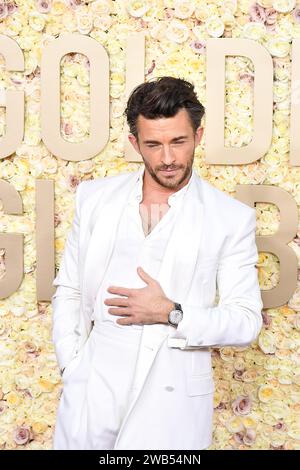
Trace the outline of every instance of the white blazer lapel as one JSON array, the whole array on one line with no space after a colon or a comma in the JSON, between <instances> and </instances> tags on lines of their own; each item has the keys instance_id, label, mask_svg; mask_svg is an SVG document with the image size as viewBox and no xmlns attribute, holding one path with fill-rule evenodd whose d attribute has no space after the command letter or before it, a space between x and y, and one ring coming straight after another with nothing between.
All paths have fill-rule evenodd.
<instances>
[{"instance_id":1,"label":"white blazer lapel","mask_svg":"<svg viewBox=\"0 0 300 470\"><path fill-rule=\"evenodd\" d=\"M124 210L127 199L140 170L139 170L124 181L119 182L116 186L112 180L111 187L106 193L101 192L90 219L90 227L91 233L85 258L83 269L83 283L82 287L83 297L83 308L90 316L93 310L97 291L100 287L110 260L115 242L116 235L122 212Z\"/></svg>"}]
</instances>

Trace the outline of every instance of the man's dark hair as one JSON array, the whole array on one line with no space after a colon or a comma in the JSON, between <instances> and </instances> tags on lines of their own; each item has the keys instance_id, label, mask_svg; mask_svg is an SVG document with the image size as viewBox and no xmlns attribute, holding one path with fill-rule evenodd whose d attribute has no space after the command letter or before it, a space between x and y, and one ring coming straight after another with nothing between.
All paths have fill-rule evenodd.
<instances>
[{"instance_id":1,"label":"man's dark hair","mask_svg":"<svg viewBox=\"0 0 300 470\"><path fill-rule=\"evenodd\" d=\"M173 117L180 109L185 108L189 116L194 132L195 133L200 124L205 111L204 106L200 103L194 90L194 85L186 80L169 76L163 76L141 84L134 88L128 99L125 113L130 132L138 139L137 122L138 115L141 115L147 119L155 119L163 117Z\"/></svg>"}]
</instances>

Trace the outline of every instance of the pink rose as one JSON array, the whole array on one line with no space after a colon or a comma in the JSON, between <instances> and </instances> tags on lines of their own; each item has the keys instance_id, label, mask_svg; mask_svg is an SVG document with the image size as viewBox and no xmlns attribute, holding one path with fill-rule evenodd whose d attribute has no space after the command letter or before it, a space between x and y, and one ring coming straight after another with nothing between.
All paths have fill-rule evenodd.
<instances>
[{"instance_id":1,"label":"pink rose","mask_svg":"<svg viewBox=\"0 0 300 470\"><path fill-rule=\"evenodd\" d=\"M254 80L254 74L249 72L241 72L239 75L239 79L244 82L249 84L253 84Z\"/></svg>"},{"instance_id":2,"label":"pink rose","mask_svg":"<svg viewBox=\"0 0 300 470\"><path fill-rule=\"evenodd\" d=\"M250 413L251 409L251 400L249 396L239 396L232 404L232 408L235 415L246 415Z\"/></svg>"},{"instance_id":3,"label":"pink rose","mask_svg":"<svg viewBox=\"0 0 300 470\"><path fill-rule=\"evenodd\" d=\"M29 441L33 439L33 436L30 427L26 426L19 426L14 430L13 434L13 438L17 445L23 445L25 444Z\"/></svg>"},{"instance_id":4,"label":"pink rose","mask_svg":"<svg viewBox=\"0 0 300 470\"><path fill-rule=\"evenodd\" d=\"M29 341L25 341L24 345L23 345L26 352L26 353L31 354L31 353L35 353L37 349L37 346L33 343Z\"/></svg>"},{"instance_id":5,"label":"pink rose","mask_svg":"<svg viewBox=\"0 0 300 470\"><path fill-rule=\"evenodd\" d=\"M73 191L75 191L77 187L80 182L80 180L77 176L73 175L69 175L68 180L68 187Z\"/></svg>"},{"instance_id":6,"label":"pink rose","mask_svg":"<svg viewBox=\"0 0 300 470\"><path fill-rule=\"evenodd\" d=\"M190 45L194 52L198 53L199 54L204 54L206 49L206 45L205 41L203 41L196 39Z\"/></svg>"},{"instance_id":7,"label":"pink rose","mask_svg":"<svg viewBox=\"0 0 300 470\"><path fill-rule=\"evenodd\" d=\"M273 445L271 443L270 448L270 449L279 450L286 450L284 446L285 445L277 445L279 446Z\"/></svg>"},{"instance_id":8,"label":"pink rose","mask_svg":"<svg viewBox=\"0 0 300 470\"><path fill-rule=\"evenodd\" d=\"M287 427L284 422L280 421L275 425L273 425L273 429L282 431L286 431L287 429Z\"/></svg>"},{"instance_id":9,"label":"pink rose","mask_svg":"<svg viewBox=\"0 0 300 470\"><path fill-rule=\"evenodd\" d=\"M292 12L292 16L294 20L296 23L300 23L300 6L296 7Z\"/></svg>"},{"instance_id":10,"label":"pink rose","mask_svg":"<svg viewBox=\"0 0 300 470\"><path fill-rule=\"evenodd\" d=\"M243 441L245 445L252 445L254 442L256 438L256 431L253 429L247 429L243 438Z\"/></svg>"},{"instance_id":11,"label":"pink rose","mask_svg":"<svg viewBox=\"0 0 300 470\"><path fill-rule=\"evenodd\" d=\"M152 64L148 70L146 75L148 75L152 73L156 65L156 64L155 60L152 60Z\"/></svg>"},{"instance_id":12,"label":"pink rose","mask_svg":"<svg viewBox=\"0 0 300 470\"><path fill-rule=\"evenodd\" d=\"M72 124L68 122L67 122L63 124L63 131L65 135L71 135L73 133Z\"/></svg>"},{"instance_id":13,"label":"pink rose","mask_svg":"<svg viewBox=\"0 0 300 470\"><path fill-rule=\"evenodd\" d=\"M218 406L214 408L217 410L225 410L226 408L226 403L222 402L220 402Z\"/></svg>"},{"instance_id":14,"label":"pink rose","mask_svg":"<svg viewBox=\"0 0 300 470\"><path fill-rule=\"evenodd\" d=\"M258 4L257 3L253 3L255 4L251 5L249 11L250 21L256 22L260 22L264 23L266 19L266 16L265 9Z\"/></svg>"},{"instance_id":15,"label":"pink rose","mask_svg":"<svg viewBox=\"0 0 300 470\"><path fill-rule=\"evenodd\" d=\"M6 401L2 400L1 402L0 400L0 415L5 412L5 411L8 407L8 405Z\"/></svg>"},{"instance_id":16,"label":"pink rose","mask_svg":"<svg viewBox=\"0 0 300 470\"><path fill-rule=\"evenodd\" d=\"M276 23L277 17L277 11L273 8L267 8L265 11L266 16L266 20L265 21L266 25L274 25Z\"/></svg>"},{"instance_id":17,"label":"pink rose","mask_svg":"<svg viewBox=\"0 0 300 470\"><path fill-rule=\"evenodd\" d=\"M167 8L163 9L165 10L166 17L169 19L173 17L174 15L174 10L171 8Z\"/></svg>"},{"instance_id":18,"label":"pink rose","mask_svg":"<svg viewBox=\"0 0 300 470\"><path fill-rule=\"evenodd\" d=\"M18 7L14 1L10 1L7 3L7 7L8 13L9 15L13 14L16 10L17 12Z\"/></svg>"},{"instance_id":19,"label":"pink rose","mask_svg":"<svg viewBox=\"0 0 300 470\"><path fill-rule=\"evenodd\" d=\"M234 441L238 444L243 444L244 442L243 443L244 433L242 432L238 432L236 433L235 433L233 437L234 437Z\"/></svg>"},{"instance_id":20,"label":"pink rose","mask_svg":"<svg viewBox=\"0 0 300 470\"><path fill-rule=\"evenodd\" d=\"M37 10L41 13L46 13L50 12L52 5L52 0L37 0L36 2L36 6Z\"/></svg>"},{"instance_id":21,"label":"pink rose","mask_svg":"<svg viewBox=\"0 0 300 470\"><path fill-rule=\"evenodd\" d=\"M83 1L81 0L68 0L68 2L69 6L73 9L75 9L82 5L83 3Z\"/></svg>"},{"instance_id":22,"label":"pink rose","mask_svg":"<svg viewBox=\"0 0 300 470\"><path fill-rule=\"evenodd\" d=\"M244 370L235 370L233 374L233 378L238 381L243 381L243 378Z\"/></svg>"},{"instance_id":23,"label":"pink rose","mask_svg":"<svg viewBox=\"0 0 300 470\"><path fill-rule=\"evenodd\" d=\"M8 11L7 4L0 3L0 20L6 18L8 15Z\"/></svg>"},{"instance_id":24,"label":"pink rose","mask_svg":"<svg viewBox=\"0 0 300 470\"><path fill-rule=\"evenodd\" d=\"M271 317L268 315L266 311L264 311L262 312L263 324L264 326L269 327L271 325L272 321Z\"/></svg>"}]
</instances>

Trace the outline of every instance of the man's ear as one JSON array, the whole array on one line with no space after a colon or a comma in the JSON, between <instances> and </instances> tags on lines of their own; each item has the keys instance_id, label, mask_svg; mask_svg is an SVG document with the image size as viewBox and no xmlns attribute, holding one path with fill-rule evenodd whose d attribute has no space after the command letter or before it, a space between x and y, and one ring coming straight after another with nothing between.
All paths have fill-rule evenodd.
<instances>
[{"instance_id":1,"label":"man's ear","mask_svg":"<svg viewBox=\"0 0 300 470\"><path fill-rule=\"evenodd\" d=\"M196 131L195 134L195 146L198 146L200 143L201 142L204 130L204 127L199 126Z\"/></svg>"},{"instance_id":2,"label":"man's ear","mask_svg":"<svg viewBox=\"0 0 300 470\"><path fill-rule=\"evenodd\" d=\"M140 152L138 142L135 136L131 133L128 134L128 139L136 151L140 154L142 153Z\"/></svg>"}]
</instances>

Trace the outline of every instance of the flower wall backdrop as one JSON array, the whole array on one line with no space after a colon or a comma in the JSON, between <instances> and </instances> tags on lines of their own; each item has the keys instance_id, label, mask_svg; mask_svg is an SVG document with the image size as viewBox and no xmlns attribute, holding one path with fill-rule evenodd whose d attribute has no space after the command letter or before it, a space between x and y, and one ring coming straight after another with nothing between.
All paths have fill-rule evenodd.
<instances>
[{"instance_id":1,"label":"flower wall backdrop","mask_svg":"<svg viewBox=\"0 0 300 470\"><path fill-rule=\"evenodd\" d=\"M174 75L194 82L200 100L205 104L206 40L211 37L250 38L262 44L272 56L274 67L273 141L268 153L257 162L247 165L209 165L205 163L204 140L196 150L194 167L199 175L226 193L233 195L236 184L272 184L288 190L300 207L300 168L288 166L289 139L291 40L300 37L300 1L290 0L239 0L159 0L155 1L65 0L0 0L0 32L14 39L24 51L26 72L6 72L4 60L0 55L0 106L6 89L24 90L26 98L24 139L14 155L0 160L0 178L10 183L19 191L23 201L24 216L5 215L1 209L0 227L2 232L24 233L24 279L18 291L0 302L0 449L51 449L56 410L62 386L51 339L51 303L36 301L35 271L36 265L35 238L35 178L53 179L55 183L55 235L56 263L58 267L73 216L75 190L80 181L138 169L141 163L124 161L125 58L127 37L131 32L144 31L146 36L146 55L145 80L162 75ZM211 449L300 449L300 283L286 306L263 310L264 325L258 340L248 348L222 348L213 352L214 377L216 382L214 440ZM105 149L92 159L76 163L54 157L42 143L40 127L40 62L44 45L64 32L77 32L92 37L106 48L110 59L110 137ZM89 134L89 61L81 54L73 53L63 57L61 69L61 133L66 140L76 142L84 140ZM241 146L250 142L252 129L252 95L254 76L250 60L242 57L227 57L226 62L226 91L225 140L228 146ZM270 253L260 253L258 268L261 289L270 289L278 283L278 259ZM257 235L271 234L278 228L279 216L276 205L259 203L257 207ZM289 245L300 259L300 232ZM5 134L5 107L0 107L0 137ZM0 250L0 278L5 275L4 250Z\"/></svg>"}]
</instances>

